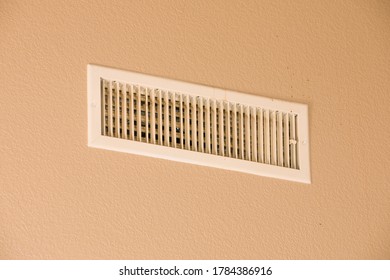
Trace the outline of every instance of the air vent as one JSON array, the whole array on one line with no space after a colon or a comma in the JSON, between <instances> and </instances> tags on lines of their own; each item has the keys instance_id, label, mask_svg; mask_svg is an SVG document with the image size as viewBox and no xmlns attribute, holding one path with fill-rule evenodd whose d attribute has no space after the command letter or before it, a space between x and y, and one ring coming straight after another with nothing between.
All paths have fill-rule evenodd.
<instances>
[{"instance_id":1,"label":"air vent","mask_svg":"<svg viewBox=\"0 0 390 280\"><path fill-rule=\"evenodd\" d=\"M160 78L137 73L122 71L89 64L88 71L89 128L89 146L215 167L272 177L310 183L309 161L307 105L291 103L219 89Z\"/></svg>"}]
</instances>

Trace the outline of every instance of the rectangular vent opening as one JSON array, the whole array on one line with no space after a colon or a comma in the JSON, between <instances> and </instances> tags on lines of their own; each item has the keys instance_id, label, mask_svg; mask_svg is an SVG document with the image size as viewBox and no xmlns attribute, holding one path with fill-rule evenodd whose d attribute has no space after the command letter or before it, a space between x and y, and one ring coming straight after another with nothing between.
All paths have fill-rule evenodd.
<instances>
[{"instance_id":1,"label":"rectangular vent opening","mask_svg":"<svg viewBox=\"0 0 390 280\"><path fill-rule=\"evenodd\" d=\"M273 110L221 100L199 96L194 96L178 92L149 87L142 85L109 80L101 78L102 120L101 134L106 136L203 153L295 169L299 169L297 146L299 140L298 121L298 115L292 112L285 112L278 110Z\"/></svg>"},{"instance_id":2,"label":"rectangular vent opening","mask_svg":"<svg viewBox=\"0 0 390 280\"><path fill-rule=\"evenodd\" d=\"M90 146L187 162L308 183L310 182L308 143L307 105L286 102L250 95L181 82L93 65L89 65L88 99L90 103L89 110L89 142Z\"/></svg>"}]
</instances>

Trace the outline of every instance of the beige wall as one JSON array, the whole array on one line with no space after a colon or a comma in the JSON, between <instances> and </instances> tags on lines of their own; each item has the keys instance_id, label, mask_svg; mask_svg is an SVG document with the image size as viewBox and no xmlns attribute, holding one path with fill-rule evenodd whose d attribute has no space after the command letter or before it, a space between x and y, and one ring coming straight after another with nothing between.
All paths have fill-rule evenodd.
<instances>
[{"instance_id":1,"label":"beige wall","mask_svg":"<svg viewBox=\"0 0 390 280\"><path fill-rule=\"evenodd\" d=\"M0 258L104 258L223 259L306 258L390 258L390 91L390 3L386 1L302 1L198 1L27 1L2 0L0 4L0 121ZM95 149L87 147L86 66L88 62L275 98L309 104L311 149L312 184L308 185L209 168Z\"/></svg>"}]
</instances>

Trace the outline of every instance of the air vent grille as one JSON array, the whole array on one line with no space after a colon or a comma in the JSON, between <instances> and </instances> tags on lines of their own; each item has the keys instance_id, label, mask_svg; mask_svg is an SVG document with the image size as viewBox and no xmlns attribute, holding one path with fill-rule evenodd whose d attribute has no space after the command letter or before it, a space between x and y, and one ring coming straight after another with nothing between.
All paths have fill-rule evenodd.
<instances>
[{"instance_id":1,"label":"air vent grille","mask_svg":"<svg viewBox=\"0 0 390 280\"><path fill-rule=\"evenodd\" d=\"M278 100L221 89L95 65L88 65L88 145L92 147L212 167L299 182L310 183L308 119L308 105Z\"/></svg>"},{"instance_id":2,"label":"air vent grille","mask_svg":"<svg viewBox=\"0 0 390 280\"><path fill-rule=\"evenodd\" d=\"M298 115L291 112L272 110L215 99L141 85L101 79L102 105L102 135L197 152L296 169L299 169L297 144L298 140Z\"/></svg>"}]
</instances>

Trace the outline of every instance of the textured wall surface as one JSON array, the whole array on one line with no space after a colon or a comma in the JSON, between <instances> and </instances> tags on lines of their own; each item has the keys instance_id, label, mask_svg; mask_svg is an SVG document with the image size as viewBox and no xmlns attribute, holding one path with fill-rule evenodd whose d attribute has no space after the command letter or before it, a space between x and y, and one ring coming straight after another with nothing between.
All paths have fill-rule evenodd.
<instances>
[{"instance_id":1,"label":"textured wall surface","mask_svg":"<svg viewBox=\"0 0 390 280\"><path fill-rule=\"evenodd\" d=\"M72 258L83 259L177 259L260 259L365 258L390 259L390 3L385 1L218 1L27 1L1 0L0 6L0 259L32 259ZM310 126L312 185L306 185L216 169L95 149L87 147L86 65L93 63L296 102L308 103L310 112Z\"/></svg>"}]
</instances>

